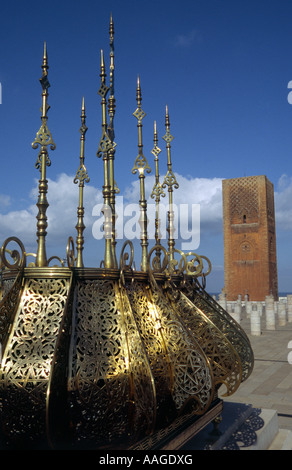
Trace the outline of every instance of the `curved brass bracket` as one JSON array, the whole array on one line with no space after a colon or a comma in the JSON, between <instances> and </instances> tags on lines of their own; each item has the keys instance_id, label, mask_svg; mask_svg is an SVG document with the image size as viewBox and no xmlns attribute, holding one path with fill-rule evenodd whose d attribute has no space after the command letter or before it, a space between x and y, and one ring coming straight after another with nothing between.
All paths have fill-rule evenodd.
<instances>
[{"instance_id":1,"label":"curved brass bracket","mask_svg":"<svg viewBox=\"0 0 292 470\"><path fill-rule=\"evenodd\" d=\"M72 236L71 235L68 239L66 252L67 256L67 264L69 268L75 267L74 266L76 261L75 250L74 241Z\"/></svg>"},{"instance_id":2,"label":"curved brass bracket","mask_svg":"<svg viewBox=\"0 0 292 470\"><path fill-rule=\"evenodd\" d=\"M26 261L26 255L24 246L22 242L16 237L13 236L6 239L1 248L1 266L5 265L4 266L9 269L19 269L19 270L25 267ZM21 251L21 256L20 254L16 249L12 250L8 250L6 247L10 242L14 242L17 243ZM8 261L6 257L6 253L9 253L11 257L14 261L12 264Z\"/></svg>"}]
</instances>

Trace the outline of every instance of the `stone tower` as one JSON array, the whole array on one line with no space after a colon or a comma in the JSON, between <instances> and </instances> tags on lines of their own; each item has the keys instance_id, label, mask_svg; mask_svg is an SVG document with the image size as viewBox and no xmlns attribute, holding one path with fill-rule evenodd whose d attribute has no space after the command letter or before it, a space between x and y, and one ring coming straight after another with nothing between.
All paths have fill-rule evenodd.
<instances>
[{"instance_id":1,"label":"stone tower","mask_svg":"<svg viewBox=\"0 0 292 470\"><path fill-rule=\"evenodd\" d=\"M252 176L223 180L223 218L224 242L225 288L226 298L231 301L237 299L240 293L243 298L247 293L250 301L263 301L267 295L273 294L274 298L278 298L277 264L276 251L274 196L273 184L264 176Z\"/></svg>"}]
</instances>

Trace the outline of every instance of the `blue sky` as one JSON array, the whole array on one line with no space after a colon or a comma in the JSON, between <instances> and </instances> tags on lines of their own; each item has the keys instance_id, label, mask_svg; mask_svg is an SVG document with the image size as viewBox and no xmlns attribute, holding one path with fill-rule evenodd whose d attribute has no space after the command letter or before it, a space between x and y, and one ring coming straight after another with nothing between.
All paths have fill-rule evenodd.
<instances>
[{"instance_id":1,"label":"blue sky","mask_svg":"<svg viewBox=\"0 0 292 470\"><path fill-rule=\"evenodd\" d=\"M181 186L175 193L175 201L200 204L200 245L196 251L209 257L214 267L207 284L209 291L220 291L224 284L221 179L265 174L274 185L275 193L279 290L291 292L292 170L292 106L288 101L288 84L292 77L292 3L287 0L183 0L176 2L147 0L98 2L91 0L51 1L45 5L35 1L12 1L1 6L0 51L0 78L3 102L0 106L0 151L2 166L0 181L0 242L10 235L16 235L24 241L27 251L36 251L36 207L38 171L34 167L38 152L30 147L40 126L41 88L39 82L44 41L47 42L50 79L48 125L56 145L56 150L50 153L52 164L47 171L49 182L48 203L48 252L62 257L69 234L75 237L76 211L79 190L72 182L79 164L80 134L80 109L83 95L85 99L88 130L86 136L86 167L91 181L85 188L85 198L87 205L85 258L88 264L98 266L103 256L103 244L92 237L92 207L100 201L103 182L102 161L96 158L101 132L101 115L100 98L97 94L100 83L100 49L104 50L107 73L109 62L108 23L112 11L115 25L115 81L116 109L115 128L117 144L115 170L117 183L126 202L133 202L137 194L137 177L131 173L137 153L137 122L132 114L136 108L136 81L139 74L142 91L142 107L146 114L143 123L144 152L152 169L152 176L147 183L148 196L153 182L153 121L157 121L159 147L163 150L165 104L169 108L172 136L172 162ZM160 173L165 175L166 155L164 151L160 154Z\"/></svg>"}]
</instances>

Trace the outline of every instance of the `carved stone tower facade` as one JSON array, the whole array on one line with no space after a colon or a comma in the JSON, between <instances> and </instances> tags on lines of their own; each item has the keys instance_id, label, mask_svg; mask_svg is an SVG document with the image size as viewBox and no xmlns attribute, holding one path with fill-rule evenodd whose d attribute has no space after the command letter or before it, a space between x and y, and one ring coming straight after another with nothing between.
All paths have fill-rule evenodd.
<instances>
[{"instance_id":1,"label":"carved stone tower facade","mask_svg":"<svg viewBox=\"0 0 292 470\"><path fill-rule=\"evenodd\" d=\"M274 298L278 298L276 243L274 197L273 184L264 176L251 176L238 178L223 180L223 218L224 242L225 288L226 298L231 301L236 300L240 293L243 297L247 294L250 301L263 301L267 295L273 294Z\"/></svg>"}]
</instances>

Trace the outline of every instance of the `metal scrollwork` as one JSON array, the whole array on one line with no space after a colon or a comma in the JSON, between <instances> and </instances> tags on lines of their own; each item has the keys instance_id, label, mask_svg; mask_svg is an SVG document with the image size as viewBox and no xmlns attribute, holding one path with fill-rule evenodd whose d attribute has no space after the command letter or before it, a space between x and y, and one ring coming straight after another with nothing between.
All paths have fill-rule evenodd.
<instances>
[{"instance_id":1,"label":"metal scrollwork","mask_svg":"<svg viewBox=\"0 0 292 470\"><path fill-rule=\"evenodd\" d=\"M50 257L48 261L48 265L49 265L51 261L55 259L55 260L59 261L61 266L64 267L64 262L60 257L56 256L51 256L53 257Z\"/></svg>"},{"instance_id":2,"label":"metal scrollwork","mask_svg":"<svg viewBox=\"0 0 292 470\"><path fill-rule=\"evenodd\" d=\"M40 146L42 147L46 147L50 146L50 150L55 150L56 146L52 138L52 136L47 126L47 123L45 118L44 121L36 135L36 137L33 143L32 144L32 148L37 149L39 145ZM48 166L52 163L49 160L47 164ZM37 168L39 169L40 165L38 164Z\"/></svg>"},{"instance_id":3,"label":"metal scrollwork","mask_svg":"<svg viewBox=\"0 0 292 470\"><path fill-rule=\"evenodd\" d=\"M133 267L132 269L134 257L134 250L133 245L131 241L127 240L124 244L121 250L120 257L119 269L120 271L120 283L125 286L125 282L124 273L126 271L130 272L129 271L133 272ZM130 253L126 252L126 250L129 246L130 250Z\"/></svg>"},{"instance_id":4,"label":"metal scrollwork","mask_svg":"<svg viewBox=\"0 0 292 470\"><path fill-rule=\"evenodd\" d=\"M1 263L3 267L3 264L6 268L11 269L21 269L25 267L26 259L26 255L24 246L22 242L16 237L10 237L6 239L1 248ZM20 253L19 251L15 249L11 250L7 249L7 245L11 242L15 242L19 247L20 249ZM9 262L6 256L7 252L13 260L13 263Z\"/></svg>"},{"instance_id":5,"label":"metal scrollwork","mask_svg":"<svg viewBox=\"0 0 292 470\"><path fill-rule=\"evenodd\" d=\"M131 241L127 240L124 244L121 250L120 258L120 262L119 266L120 270L131 270L132 268L133 261L134 257L134 250L133 245ZM125 251L127 247L128 245L130 248L130 254L126 252Z\"/></svg>"},{"instance_id":6,"label":"metal scrollwork","mask_svg":"<svg viewBox=\"0 0 292 470\"><path fill-rule=\"evenodd\" d=\"M193 252L189 252L185 253L182 251L174 248L173 252L178 253L181 257L178 263L178 267L176 268L177 264L177 260L173 260L173 265L172 263L171 269L173 272L177 272L179 274L185 274L196 277L201 274L203 268L202 257ZM188 261L188 257L192 258Z\"/></svg>"},{"instance_id":7,"label":"metal scrollwork","mask_svg":"<svg viewBox=\"0 0 292 470\"><path fill-rule=\"evenodd\" d=\"M155 245L149 252L147 261L148 263L148 269L150 273L159 273L166 272L171 275L173 274L184 275L184 274L195 277L202 275L203 265L202 259L208 259L205 257L199 255L193 252L189 252L185 253L178 249L174 249L172 253L178 253L180 256L179 260L175 259L169 260L169 252L161 245ZM151 262L152 255L155 250L156 255ZM161 261L161 253L165 254L161 263ZM206 275L210 273L210 269L209 269ZM190 261L187 257L191 257Z\"/></svg>"},{"instance_id":8,"label":"metal scrollwork","mask_svg":"<svg viewBox=\"0 0 292 470\"><path fill-rule=\"evenodd\" d=\"M148 271L150 274L155 273L161 273L165 271L167 267L168 263L168 253L166 249L161 245L155 245L149 252L147 260L148 267ZM155 250L155 256L151 263L151 257ZM163 252L164 256L161 264L161 252Z\"/></svg>"},{"instance_id":9,"label":"metal scrollwork","mask_svg":"<svg viewBox=\"0 0 292 470\"><path fill-rule=\"evenodd\" d=\"M67 246L66 255L67 253L67 263L68 267L74 267L76 261L75 250L74 242L73 237L69 237L68 239Z\"/></svg>"},{"instance_id":10,"label":"metal scrollwork","mask_svg":"<svg viewBox=\"0 0 292 470\"><path fill-rule=\"evenodd\" d=\"M204 271L204 267L203 266L202 273L201 275L208 276L210 273L212 269L211 261L205 256L204 255L200 255L200 257L202 260L206 260L208 265L208 267L206 271Z\"/></svg>"}]
</instances>

